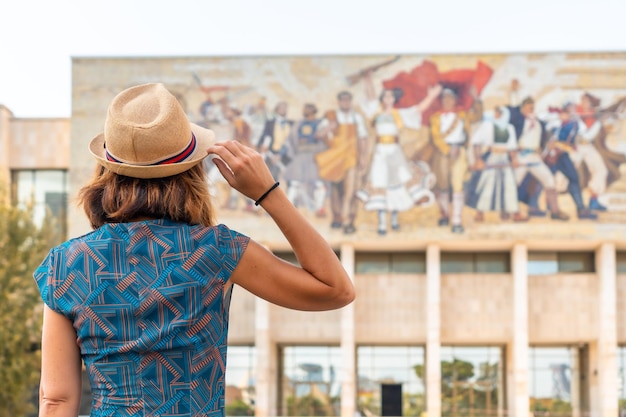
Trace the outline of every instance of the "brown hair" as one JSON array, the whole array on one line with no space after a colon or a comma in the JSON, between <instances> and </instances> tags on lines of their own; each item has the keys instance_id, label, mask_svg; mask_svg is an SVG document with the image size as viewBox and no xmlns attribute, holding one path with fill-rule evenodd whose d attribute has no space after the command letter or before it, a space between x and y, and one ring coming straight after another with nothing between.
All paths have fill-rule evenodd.
<instances>
[{"instance_id":1,"label":"brown hair","mask_svg":"<svg viewBox=\"0 0 626 417\"><path fill-rule=\"evenodd\" d=\"M117 174L99 165L94 178L80 190L78 198L79 204L83 206L91 225L95 229L107 223L120 223L132 221L142 217L155 218L166 218L176 222L209 226L214 225L214 214L205 173L201 163L181 173L170 177L147 179L134 178Z\"/></svg>"}]
</instances>

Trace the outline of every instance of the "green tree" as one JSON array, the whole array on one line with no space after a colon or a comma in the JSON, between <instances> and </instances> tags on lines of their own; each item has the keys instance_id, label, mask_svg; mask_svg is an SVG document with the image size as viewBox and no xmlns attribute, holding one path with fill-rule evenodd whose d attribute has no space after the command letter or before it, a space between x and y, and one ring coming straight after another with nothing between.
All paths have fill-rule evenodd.
<instances>
[{"instance_id":1,"label":"green tree","mask_svg":"<svg viewBox=\"0 0 626 417\"><path fill-rule=\"evenodd\" d=\"M37 287L32 277L34 271L50 249L58 240L54 227L54 220L48 219L41 228L34 224L32 210L19 208L9 202L6 191L0 187L0 417L23 417L36 410L36 401L32 398L38 387L40 364L40 341L42 306Z\"/></svg>"},{"instance_id":2,"label":"green tree","mask_svg":"<svg viewBox=\"0 0 626 417\"><path fill-rule=\"evenodd\" d=\"M296 398L290 396L287 399L287 406L290 416L326 416L331 415L327 405L320 399L311 394Z\"/></svg>"},{"instance_id":3,"label":"green tree","mask_svg":"<svg viewBox=\"0 0 626 417\"><path fill-rule=\"evenodd\" d=\"M441 374L442 382L447 384L451 384L455 382L463 382L468 380L474 376L474 366L472 363L455 358L452 362L446 361L441 361Z\"/></svg>"},{"instance_id":4,"label":"green tree","mask_svg":"<svg viewBox=\"0 0 626 417\"><path fill-rule=\"evenodd\" d=\"M228 416L254 416L254 409L249 405L243 401L239 399L233 401L225 406L225 414Z\"/></svg>"}]
</instances>

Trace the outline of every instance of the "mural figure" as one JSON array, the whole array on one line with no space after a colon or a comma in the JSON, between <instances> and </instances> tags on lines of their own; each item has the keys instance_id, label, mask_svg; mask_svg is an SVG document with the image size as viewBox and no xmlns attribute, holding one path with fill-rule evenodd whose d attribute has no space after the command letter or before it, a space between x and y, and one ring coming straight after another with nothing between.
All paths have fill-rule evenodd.
<instances>
[{"instance_id":1,"label":"mural figure","mask_svg":"<svg viewBox=\"0 0 626 417\"><path fill-rule=\"evenodd\" d=\"M433 114L430 119L430 138L433 149L431 153L430 163L436 177L436 197L440 212L439 226L448 226L452 222L452 232L461 234L464 230L462 224L462 212L465 202L464 183L467 170L467 161L465 149L465 145L469 128L469 121L464 110L457 109L457 95L453 90L445 88L441 94L441 110Z\"/></svg>"},{"instance_id":2,"label":"mural figure","mask_svg":"<svg viewBox=\"0 0 626 417\"><path fill-rule=\"evenodd\" d=\"M509 107L510 117L510 123L514 128L517 139L518 153L518 165L515 169L516 182L518 186L518 199L528 204L528 215L532 217L541 217L547 214L538 207L538 199L541 189L538 185L545 189L546 205L550 213L551 218L557 220L568 220L569 216L560 210L558 202L558 197L554 175L544 162L541 153L541 144L546 141L547 133L544 122L538 119L535 113L535 103L533 98L525 97L519 106ZM529 184L529 174L535 181Z\"/></svg>"},{"instance_id":3,"label":"mural figure","mask_svg":"<svg viewBox=\"0 0 626 417\"><path fill-rule=\"evenodd\" d=\"M576 68L566 68L567 75L556 74L550 85L543 85L531 71L545 71L534 60L528 72L512 70L527 58L475 60L475 67L458 66L442 57L425 59L408 69L402 69L402 55L376 60L344 78L335 66L320 67L319 78L332 73L341 80L329 80L328 85L347 82L347 89L324 99L322 85L300 75L282 78L283 71L300 71L301 64L285 67L281 61L267 66L267 83L255 86L236 86L237 81L214 78L208 86L193 72L198 89L195 97L181 97L190 104L198 123L214 130L217 141L234 139L261 151L274 178L281 183L292 203L318 218L328 217L328 228L351 236L367 220L380 236L401 229L401 223L424 216L455 233L464 233L464 220L473 214L475 223L484 222L488 212L495 212L501 221L534 222L539 216L553 222L602 219L603 213L626 212L626 146L618 134L625 124L626 100L591 80L576 76ZM211 162L207 160L212 193L224 193L222 208L231 211L242 207L242 197L229 190ZM288 101L302 107L302 117L296 122L288 118ZM562 209L570 194L577 216ZM250 200L243 200L243 211L260 213ZM268 111L265 96L278 97L273 111ZM318 101L304 103L303 91L309 91ZM420 207L437 202L438 214ZM253 99L245 100L250 89L261 90ZM556 108L551 104L571 99L572 91L576 99ZM614 97L612 104L603 107L601 98ZM489 105L494 113L483 113L483 104ZM365 215L359 220L360 210L375 214ZM458 62L472 62L461 56ZM316 63L305 61L314 70ZM415 227L409 223L402 231ZM362 81L364 89L356 89ZM325 113L317 112L324 105Z\"/></svg>"},{"instance_id":4,"label":"mural figure","mask_svg":"<svg viewBox=\"0 0 626 417\"><path fill-rule=\"evenodd\" d=\"M470 144L475 157L475 162L472 168L473 173L468 194L468 205L476 209L475 220L479 222L484 221L484 211L499 211L501 220L507 220L512 217L514 221L519 222L527 221L528 217L522 216L519 211L516 181L513 168L520 165L517 158L517 142L514 128L510 123L510 111L505 107L496 107L494 113L494 120L484 120L471 138Z\"/></svg>"},{"instance_id":5,"label":"mural figure","mask_svg":"<svg viewBox=\"0 0 626 417\"><path fill-rule=\"evenodd\" d=\"M600 108L601 100L589 92L585 92L576 108L579 118L580 139L573 160L578 169L582 189L587 188L591 193L589 208L596 211L607 211L606 207L599 202L599 197L606 192L608 186L620 177L618 166L626 162L626 157L622 154L610 150L606 144L607 131L612 129L615 121L620 118L626 104L626 99L623 98L606 108Z\"/></svg>"},{"instance_id":6,"label":"mural figure","mask_svg":"<svg viewBox=\"0 0 626 417\"><path fill-rule=\"evenodd\" d=\"M593 220L597 219L597 215L587 208L584 203L578 173L570 157L570 153L574 152L579 131L579 124L575 104L567 102L562 108L555 112L559 117L549 121L547 126L552 127L552 134L550 138L544 146L544 158L553 173L557 172L561 172L568 181L567 189L572 197L576 206L578 219L589 219Z\"/></svg>"},{"instance_id":7,"label":"mural figure","mask_svg":"<svg viewBox=\"0 0 626 417\"><path fill-rule=\"evenodd\" d=\"M598 98L588 93L584 93L579 104L575 106L575 110L578 121L578 139L577 144L572 153L572 159L575 165L579 169L584 162L589 174L587 186L591 193L589 204L589 209L599 211L606 211L606 208L598 200L598 196L604 193L607 185L608 169L593 142L598 135L602 127L602 123L596 116L596 112L600 103Z\"/></svg>"},{"instance_id":8,"label":"mural figure","mask_svg":"<svg viewBox=\"0 0 626 417\"><path fill-rule=\"evenodd\" d=\"M242 110L242 117L250 127L251 132L250 135L250 146L255 149L259 149L259 142L261 139L268 117L266 106L266 101L265 97L261 97L255 104L246 104Z\"/></svg>"},{"instance_id":9,"label":"mural figure","mask_svg":"<svg viewBox=\"0 0 626 417\"><path fill-rule=\"evenodd\" d=\"M291 131L293 125L293 121L287 119L288 106L286 102L282 101L277 103L274 109L274 115L271 119L267 120L259 142L259 150L262 154L272 174L276 181L280 180L284 172L285 166L290 162L287 153L287 147L286 143Z\"/></svg>"},{"instance_id":10,"label":"mural figure","mask_svg":"<svg viewBox=\"0 0 626 417\"><path fill-rule=\"evenodd\" d=\"M297 207L306 207L318 217L325 217L326 186L318 174L318 168L315 158L318 153L326 149L327 145L320 133L320 119L316 117L318 110L314 104L308 103L303 106L303 119L294 124L287 142L287 155L290 162L286 167L284 175L287 182L287 197Z\"/></svg>"},{"instance_id":11,"label":"mural figure","mask_svg":"<svg viewBox=\"0 0 626 417\"><path fill-rule=\"evenodd\" d=\"M360 190L358 195L364 202L365 210L378 212L378 224L377 231L379 235L386 235L388 227L388 211L390 215L391 230L400 230L398 215L400 211L405 211L427 200L428 190L424 190L419 183L415 183L414 171L410 166L402 148L399 143L399 132L405 127L419 130L421 126L422 112L435 100L441 90L439 85L430 88L426 97L417 105L406 108L396 108L395 105L402 95L402 89L384 89L377 100L371 72L367 72L363 78L365 84L367 101L363 106L364 111L371 121L376 136L366 190Z\"/></svg>"},{"instance_id":12,"label":"mural figure","mask_svg":"<svg viewBox=\"0 0 626 417\"><path fill-rule=\"evenodd\" d=\"M237 108L232 105L226 108L224 112L225 119L231 126L233 134L232 139L237 141L249 147L251 146L251 129L249 125L242 116L242 112ZM229 188L229 196L227 200L223 205L222 208L230 210L235 210L238 208L240 199L244 199L245 203L244 210L249 211L254 211L254 206L253 201L244 197L233 188ZM216 166L212 173L220 175ZM225 179L221 179L225 184Z\"/></svg>"},{"instance_id":13,"label":"mural figure","mask_svg":"<svg viewBox=\"0 0 626 417\"><path fill-rule=\"evenodd\" d=\"M367 147L368 131L363 116L353 109L353 95L347 91L341 91L337 96L338 109L327 111L319 126L320 131L326 136L329 148L325 151L318 153L316 159L319 170L319 176L329 184L330 192L330 205L332 217L330 225L332 229L342 229L344 234L352 234L357 230L354 223L357 212L357 204L356 191L361 185L361 179L367 163Z\"/></svg>"}]
</instances>

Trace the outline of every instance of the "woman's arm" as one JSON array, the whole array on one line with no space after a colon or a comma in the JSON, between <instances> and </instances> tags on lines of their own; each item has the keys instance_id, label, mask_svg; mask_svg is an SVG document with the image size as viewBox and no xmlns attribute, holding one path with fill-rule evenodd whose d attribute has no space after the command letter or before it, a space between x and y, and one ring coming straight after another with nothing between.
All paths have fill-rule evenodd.
<instances>
[{"instance_id":1,"label":"woman's arm","mask_svg":"<svg viewBox=\"0 0 626 417\"><path fill-rule=\"evenodd\" d=\"M423 100L417 104L417 108L420 113L424 113L431 105L436 98L438 98L443 88L442 88L441 84L436 84L436 85L428 87L427 94Z\"/></svg>"},{"instance_id":2,"label":"woman's arm","mask_svg":"<svg viewBox=\"0 0 626 417\"><path fill-rule=\"evenodd\" d=\"M364 82L366 99L368 101L372 101L377 100L375 88L374 83L372 76L372 70L365 72L362 77Z\"/></svg>"},{"instance_id":3,"label":"woman's arm","mask_svg":"<svg viewBox=\"0 0 626 417\"><path fill-rule=\"evenodd\" d=\"M57 417L78 416L81 393L81 371L82 367L79 347L76 342L77 336L71 322L62 315L45 306L42 336L42 367L41 372L39 417Z\"/></svg>"},{"instance_id":4,"label":"woman's arm","mask_svg":"<svg viewBox=\"0 0 626 417\"><path fill-rule=\"evenodd\" d=\"M260 297L278 305L299 310L327 310L341 307L351 302L354 298L354 286L333 250L324 239L289 201L281 188L275 188L262 202L262 206L273 219L289 242L301 266L297 267L280 259L257 243L251 240L238 265L231 276L232 281ZM233 141L217 143L208 150L219 157L213 160L230 185L248 197L256 200L275 183L262 158L258 153Z\"/></svg>"}]
</instances>

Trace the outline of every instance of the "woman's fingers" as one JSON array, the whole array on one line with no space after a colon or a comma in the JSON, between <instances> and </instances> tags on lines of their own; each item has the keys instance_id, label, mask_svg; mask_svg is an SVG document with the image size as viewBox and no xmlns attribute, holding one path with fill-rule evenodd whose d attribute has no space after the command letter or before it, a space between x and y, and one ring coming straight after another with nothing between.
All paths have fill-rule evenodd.
<instances>
[{"instance_id":1,"label":"woman's fingers","mask_svg":"<svg viewBox=\"0 0 626 417\"><path fill-rule=\"evenodd\" d=\"M207 149L208 153L216 156L213 161L230 186L251 198L257 197L263 192L258 190L267 189L274 181L263 159L259 153L252 149L236 141L227 141L215 144Z\"/></svg>"},{"instance_id":2,"label":"woman's fingers","mask_svg":"<svg viewBox=\"0 0 626 417\"><path fill-rule=\"evenodd\" d=\"M219 158L213 158L213 162L216 166L224 178L228 183L232 185L234 180L234 176L228 165L221 159Z\"/></svg>"},{"instance_id":3,"label":"woman's fingers","mask_svg":"<svg viewBox=\"0 0 626 417\"><path fill-rule=\"evenodd\" d=\"M226 141L224 142L220 142L213 145L208 148L207 151L210 154L214 154L218 156L225 162L229 165L235 161L236 155L238 148L236 147L237 141Z\"/></svg>"}]
</instances>

